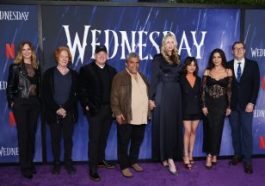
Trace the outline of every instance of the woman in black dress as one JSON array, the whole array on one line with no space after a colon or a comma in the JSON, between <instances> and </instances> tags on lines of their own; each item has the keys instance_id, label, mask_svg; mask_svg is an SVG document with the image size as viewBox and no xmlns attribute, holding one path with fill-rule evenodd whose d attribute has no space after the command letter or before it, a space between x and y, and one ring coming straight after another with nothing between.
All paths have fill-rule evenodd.
<instances>
[{"instance_id":1,"label":"woman in black dress","mask_svg":"<svg viewBox=\"0 0 265 186\"><path fill-rule=\"evenodd\" d=\"M162 41L161 53L155 56L152 62L152 74L150 90L150 99L149 103L150 109L154 109L153 114L152 120L153 125L152 130L152 156L153 160L157 160L162 161L164 166L169 166L169 171L173 174L177 173L174 161L173 159L177 157L177 149L178 127L181 126L181 89L179 83L179 77L181 69L180 65L180 61L178 53L176 46L177 45L175 36L171 33L167 33L164 37Z\"/></svg>"},{"instance_id":2,"label":"woman in black dress","mask_svg":"<svg viewBox=\"0 0 265 186\"><path fill-rule=\"evenodd\" d=\"M202 84L202 102L203 106L202 111L205 116L204 123L204 127L203 150L207 154L206 163L206 168L211 168L213 164L217 164L217 156L220 151L221 140L225 116L228 116L231 112L230 105L231 99L231 95L232 71L226 67L226 59L224 51L220 49L214 49L211 53L209 59L208 66L204 73Z\"/></svg>"},{"instance_id":3,"label":"woman in black dress","mask_svg":"<svg viewBox=\"0 0 265 186\"><path fill-rule=\"evenodd\" d=\"M201 110L200 92L201 88L201 79L198 75L198 66L196 58L192 57L186 57L183 69L183 74L181 77L180 82L182 90L182 110L183 114L184 134L184 140L183 138L184 143L183 162L186 168L191 169L193 162L194 164L193 157L193 152L196 136L196 131L200 120L202 115Z\"/></svg>"},{"instance_id":4,"label":"woman in black dress","mask_svg":"<svg viewBox=\"0 0 265 186\"><path fill-rule=\"evenodd\" d=\"M43 97L45 105L46 116L46 120L50 126L52 142L52 150L54 159L52 173L55 174L60 174L60 165L61 143L61 138L63 135L64 147L64 162L66 170L69 174L75 174L75 169L72 162L72 148L73 144L72 139L74 128L74 124L77 120L77 73L73 70L69 68L69 63L70 65L72 59L70 51L67 47L58 47L55 51L55 58L57 62L57 66L49 69L44 73L43 82Z\"/></svg>"},{"instance_id":5,"label":"woman in black dress","mask_svg":"<svg viewBox=\"0 0 265 186\"><path fill-rule=\"evenodd\" d=\"M39 91L39 83L40 75L36 58L36 54L34 50L31 42L25 41L20 44L18 53L15 59L13 64L9 67L8 83L6 91L8 103L9 107L13 110L16 121L17 126L17 130L19 153L19 159L21 170L22 175L27 178L31 179L36 172L35 167L33 163L35 148L35 137L37 126L37 122L40 110Z\"/></svg>"}]
</instances>

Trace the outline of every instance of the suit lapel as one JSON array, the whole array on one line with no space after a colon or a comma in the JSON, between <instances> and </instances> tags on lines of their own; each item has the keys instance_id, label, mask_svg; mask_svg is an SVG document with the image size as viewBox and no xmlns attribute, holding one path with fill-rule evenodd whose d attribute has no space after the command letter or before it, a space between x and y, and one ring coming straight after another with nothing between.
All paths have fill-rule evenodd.
<instances>
[{"instance_id":1,"label":"suit lapel","mask_svg":"<svg viewBox=\"0 0 265 186\"><path fill-rule=\"evenodd\" d=\"M247 59L245 59L245 64L241 78L242 79L240 80L245 79L246 73L247 75L247 70L249 69L248 64L249 66L249 61L248 63Z\"/></svg>"}]
</instances>

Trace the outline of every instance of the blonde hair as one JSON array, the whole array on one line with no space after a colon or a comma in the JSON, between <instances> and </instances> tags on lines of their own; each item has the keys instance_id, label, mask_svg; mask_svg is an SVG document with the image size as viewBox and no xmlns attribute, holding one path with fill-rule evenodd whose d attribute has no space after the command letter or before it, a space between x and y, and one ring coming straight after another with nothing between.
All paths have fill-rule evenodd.
<instances>
[{"instance_id":1,"label":"blonde hair","mask_svg":"<svg viewBox=\"0 0 265 186\"><path fill-rule=\"evenodd\" d=\"M24 62L22 52L24 45L27 45L25 44L29 45L29 49L30 48L32 53L31 56L31 64L34 69L38 69L38 66L36 54L32 44L30 41L24 41L20 43L19 46L18 52L14 60L15 65L16 64L20 64Z\"/></svg>"},{"instance_id":2,"label":"blonde hair","mask_svg":"<svg viewBox=\"0 0 265 186\"><path fill-rule=\"evenodd\" d=\"M162 41L161 52L162 55L168 63L173 64L178 64L176 65L180 64L180 61L178 53L177 44L176 38L174 34L170 32L169 32L163 37ZM174 47L172 53L172 54L173 55L169 56L166 50L166 41L168 38L172 38L174 42Z\"/></svg>"},{"instance_id":3,"label":"blonde hair","mask_svg":"<svg viewBox=\"0 0 265 186\"><path fill-rule=\"evenodd\" d=\"M54 56L57 62L58 62L59 56L62 51L66 51L68 54L69 61L67 62L72 63L72 56L70 51L68 47L62 46L61 46L57 48L56 49L54 53Z\"/></svg>"}]
</instances>

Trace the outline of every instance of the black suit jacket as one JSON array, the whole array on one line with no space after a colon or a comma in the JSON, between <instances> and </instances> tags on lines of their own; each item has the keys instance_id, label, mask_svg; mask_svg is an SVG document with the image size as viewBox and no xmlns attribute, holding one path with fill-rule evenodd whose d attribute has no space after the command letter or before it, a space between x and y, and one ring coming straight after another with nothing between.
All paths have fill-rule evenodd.
<instances>
[{"instance_id":1,"label":"black suit jacket","mask_svg":"<svg viewBox=\"0 0 265 186\"><path fill-rule=\"evenodd\" d=\"M194 86L195 87L191 87L191 86L185 76L186 75L182 75L180 79L180 83L182 91L182 105L183 111L182 109L183 115L184 116L188 116L193 114L197 114L200 115L201 113L202 104L201 103L201 78L197 76L196 79Z\"/></svg>"},{"instance_id":2,"label":"black suit jacket","mask_svg":"<svg viewBox=\"0 0 265 186\"><path fill-rule=\"evenodd\" d=\"M44 73L42 84L42 98L44 102L45 111L45 115L46 121L50 124L56 123L57 121L57 116L56 111L61 107L65 109L68 115L69 115L73 118L72 122L76 122L77 120L77 89L78 91L77 82L78 78L77 73L73 70L69 69L72 76L72 84L70 94L68 100L63 105L59 105L55 102L53 98L54 90L54 72L56 68L57 67L53 67L49 69Z\"/></svg>"},{"instance_id":3,"label":"black suit jacket","mask_svg":"<svg viewBox=\"0 0 265 186\"><path fill-rule=\"evenodd\" d=\"M87 112L91 115L97 114L100 109L102 105L102 84L101 79L99 75L99 71L98 69L99 67L95 64L95 60L93 62L89 64L84 66L80 69L79 78L79 95L81 104L85 113L86 113L85 107L88 106L89 108L89 112ZM108 72L109 77L110 78L103 81L109 81L109 83L113 83L112 82L112 80L116 73L116 70L112 67L110 65L106 64L104 68L106 68ZM110 85L110 89L111 89L111 84ZM111 90L109 90L109 94L110 92Z\"/></svg>"},{"instance_id":4,"label":"black suit jacket","mask_svg":"<svg viewBox=\"0 0 265 186\"><path fill-rule=\"evenodd\" d=\"M250 103L256 104L256 102L259 90L260 84L260 74L258 65L255 61L247 59L245 59L245 65L243 71L243 73L241 77L240 82L237 82L237 81L234 70L234 60L229 61L228 64L228 68L230 68L233 72L232 94L231 105L231 109L235 111L237 104L243 110L245 110L247 104Z\"/></svg>"}]
</instances>

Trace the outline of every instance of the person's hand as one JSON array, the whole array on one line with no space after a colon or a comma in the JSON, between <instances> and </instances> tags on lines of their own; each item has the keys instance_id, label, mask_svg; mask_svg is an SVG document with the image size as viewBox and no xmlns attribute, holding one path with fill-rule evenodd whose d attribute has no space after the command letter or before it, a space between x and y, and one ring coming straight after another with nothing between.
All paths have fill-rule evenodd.
<instances>
[{"instance_id":1,"label":"person's hand","mask_svg":"<svg viewBox=\"0 0 265 186\"><path fill-rule=\"evenodd\" d=\"M208 114L208 108L207 107L203 107L202 110L203 113L206 117Z\"/></svg>"},{"instance_id":2,"label":"person's hand","mask_svg":"<svg viewBox=\"0 0 265 186\"><path fill-rule=\"evenodd\" d=\"M13 108L14 104L14 102L11 103L11 108Z\"/></svg>"},{"instance_id":3,"label":"person's hand","mask_svg":"<svg viewBox=\"0 0 265 186\"><path fill-rule=\"evenodd\" d=\"M123 124L125 120L124 116L121 114L116 116L116 120L119 125Z\"/></svg>"},{"instance_id":4,"label":"person's hand","mask_svg":"<svg viewBox=\"0 0 265 186\"><path fill-rule=\"evenodd\" d=\"M67 117L66 116L66 110L63 108L59 108L56 112L56 114L62 117L63 118Z\"/></svg>"},{"instance_id":5,"label":"person's hand","mask_svg":"<svg viewBox=\"0 0 265 186\"><path fill-rule=\"evenodd\" d=\"M254 104L252 103L248 103L245 110L247 112L253 112L254 108Z\"/></svg>"},{"instance_id":6,"label":"person's hand","mask_svg":"<svg viewBox=\"0 0 265 186\"><path fill-rule=\"evenodd\" d=\"M156 105L154 101L153 100L149 100L149 109L152 110L156 107Z\"/></svg>"},{"instance_id":7,"label":"person's hand","mask_svg":"<svg viewBox=\"0 0 265 186\"><path fill-rule=\"evenodd\" d=\"M89 107L87 105L85 108L86 111L89 111Z\"/></svg>"},{"instance_id":8,"label":"person's hand","mask_svg":"<svg viewBox=\"0 0 265 186\"><path fill-rule=\"evenodd\" d=\"M231 110L232 109L228 108L226 110L226 116L229 116L231 114Z\"/></svg>"}]
</instances>

